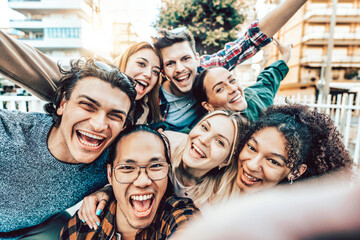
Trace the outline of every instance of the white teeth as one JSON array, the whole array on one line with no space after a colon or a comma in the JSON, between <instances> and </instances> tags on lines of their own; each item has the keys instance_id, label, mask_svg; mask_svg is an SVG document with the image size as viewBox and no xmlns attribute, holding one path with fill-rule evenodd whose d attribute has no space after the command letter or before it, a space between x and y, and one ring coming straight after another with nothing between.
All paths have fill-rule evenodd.
<instances>
[{"instance_id":1,"label":"white teeth","mask_svg":"<svg viewBox=\"0 0 360 240\"><path fill-rule=\"evenodd\" d=\"M245 177L249 180L252 181L256 181L261 180L255 177L253 177L244 172Z\"/></svg>"},{"instance_id":2,"label":"white teeth","mask_svg":"<svg viewBox=\"0 0 360 240\"><path fill-rule=\"evenodd\" d=\"M78 130L81 134L86 136L92 138L99 140L103 140L105 138L96 135L90 134L90 133L79 130Z\"/></svg>"},{"instance_id":3,"label":"white teeth","mask_svg":"<svg viewBox=\"0 0 360 240\"><path fill-rule=\"evenodd\" d=\"M131 196L131 199L137 201L144 201L152 198L153 196L153 194L148 194L146 195L135 195Z\"/></svg>"},{"instance_id":4,"label":"white teeth","mask_svg":"<svg viewBox=\"0 0 360 240\"><path fill-rule=\"evenodd\" d=\"M148 85L148 83L142 80L136 80L137 82L145 87L149 86Z\"/></svg>"},{"instance_id":5,"label":"white teeth","mask_svg":"<svg viewBox=\"0 0 360 240\"><path fill-rule=\"evenodd\" d=\"M206 157L205 153L199 148L194 144L193 143L193 147L201 156L202 157Z\"/></svg>"},{"instance_id":6,"label":"white teeth","mask_svg":"<svg viewBox=\"0 0 360 240\"><path fill-rule=\"evenodd\" d=\"M134 209L134 211L138 214L136 215L142 216L146 215L152 210L150 208L144 212L139 212Z\"/></svg>"},{"instance_id":7,"label":"white teeth","mask_svg":"<svg viewBox=\"0 0 360 240\"><path fill-rule=\"evenodd\" d=\"M188 78L189 76L190 75L186 75L184 76L176 77L177 80L182 81Z\"/></svg>"},{"instance_id":8,"label":"white teeth","mask_svg":"<svg viewBox=\"0 0 360 240\"><path fill-rule=\"evenodd\" d=\"M80 138L79 139L82 144L83 144L87 146L93 147L97 147L100 143L100 142L94 144L90 143L87 142Z\"/></svg>"},{"instance_id":9,"label":"white teeth","mask_svg":"<svg viewBox=\"0 0 360 240\"><path fill-rule=\"evenodd\" d=\"M240 94L234 98L229 102L232 103L236 101L241 98L241 94Z\"/></svg>"}]
</instances>

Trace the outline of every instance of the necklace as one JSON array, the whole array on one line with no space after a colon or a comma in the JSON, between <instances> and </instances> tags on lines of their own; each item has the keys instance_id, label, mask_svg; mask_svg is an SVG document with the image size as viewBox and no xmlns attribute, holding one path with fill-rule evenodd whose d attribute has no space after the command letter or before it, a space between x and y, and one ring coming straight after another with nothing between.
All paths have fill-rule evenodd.
<instances>
[{"instance_id":1,"label":"necklace","mask_svg":"<svg viewBox=\"0 0 360 240\"><path fill-rule=\"evenodd\" d=\"M203 181L201 177L199 178L195 177L187 171L184 168L182 164L181 163L178 169L178 173L180 178L181 184L185 187L191 187L195 186ZM188 181L190 183L185 183L184 176Z\"/></svg>"}]
</instances>

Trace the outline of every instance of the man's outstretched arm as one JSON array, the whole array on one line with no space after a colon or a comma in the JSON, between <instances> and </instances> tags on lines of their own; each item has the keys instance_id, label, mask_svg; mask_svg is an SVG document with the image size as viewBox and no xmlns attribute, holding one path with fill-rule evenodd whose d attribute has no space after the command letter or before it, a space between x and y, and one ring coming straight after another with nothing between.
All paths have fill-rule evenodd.
<instances>
[{"instance_id":1,"label":"man's outstretched arm","mask_svg":"<svg viewBox=\"0 0 360 240\"><path fill-rule=\"evenodd\" d=\"M61 77L61 73L60 73L56 63L39 51L27 45L22 42L11 37L0 30L0 54L1 58L0 65L0 73L15 83L27 89L35 95L45 100L49 101L54 94L57 83Z\"/></svg>"}]
</instances>

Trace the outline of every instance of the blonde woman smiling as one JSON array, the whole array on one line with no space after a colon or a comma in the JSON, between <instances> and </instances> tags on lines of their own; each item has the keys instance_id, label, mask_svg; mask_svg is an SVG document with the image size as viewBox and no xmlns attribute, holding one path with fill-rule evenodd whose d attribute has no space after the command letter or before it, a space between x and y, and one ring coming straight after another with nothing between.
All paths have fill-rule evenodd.
<instances>
[{"instance_id":1,"label":"blonde woman smiling","mask_svg":"<svg viewBox=\"0 0 360 240\"><path fill-rule=\"evenodd\" d=\"M176 132L169 131L165 131L165 135L169 138L171 145L172 156L171 160L172 164L172 170L170 173L170 178L174 186L175 193L179 196L185 196L193 199L197 206L200 207L210 202L214 202L228 197L234 188L228 182L236 173L227 171L233 157L235 148L239 138L239 134L244 133L246 126L246 121L236 113L228 111L217 110L208 114L192 129L188 135Z\"/></svg>"}]
</instances>

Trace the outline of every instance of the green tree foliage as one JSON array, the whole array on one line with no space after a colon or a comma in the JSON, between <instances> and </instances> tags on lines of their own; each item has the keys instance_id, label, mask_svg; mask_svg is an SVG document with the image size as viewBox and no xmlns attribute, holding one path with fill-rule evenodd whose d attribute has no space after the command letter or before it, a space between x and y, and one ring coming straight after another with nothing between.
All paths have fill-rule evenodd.
<instances>
[{"instance_id":1,"label":"green tree foliage","mask_svg":"<svg viewBox=\"0 0 360 240\"><path fill-rule=\"evenodd\" d=\"M357 76L358 78L358 74L359 74L357 69L353 68L348 68L350 69L346 69L344 74L344 78L348 80L351 80L356 78Z\"/></svg>"},{"instance_id":2,"label":"green tree foliage","mask_svg":"<svg viewBox=\"0 0 360 240\"><path fill-rule=\"evenodd\" d=\"M165 28L170 29L185 26L193 33L195 38L197 51L201 54L208 53L212 53L224 47L224 44L230 41L237 39L237 35L240 25L244 21L244 17L240 13L240 0L167 0L164 4L160 12L159 18L154 25L155 28Z\"/></svg>"}]
</instances>

